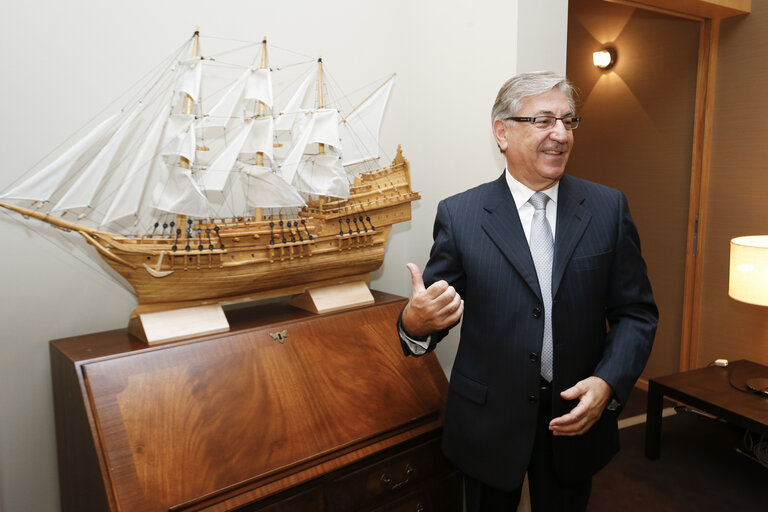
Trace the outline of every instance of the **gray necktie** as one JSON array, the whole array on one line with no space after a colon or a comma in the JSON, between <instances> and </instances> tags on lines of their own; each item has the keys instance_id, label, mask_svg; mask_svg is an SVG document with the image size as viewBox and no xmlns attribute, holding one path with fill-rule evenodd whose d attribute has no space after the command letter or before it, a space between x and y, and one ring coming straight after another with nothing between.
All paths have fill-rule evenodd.
<instances>
[{"instance_id":1,"label":"gray necktie","mask_svg":"<svg viewBox=\"0 0 768 512\"><path fill-rule=\"evenodd\" d=\"M541 376L548 381L552 382L553 368L553 342L551 313L552 309L551 284L554 242L550 225L546 217L546 205L550 198L542 192L536 192L529 200L535 209L531 225L530 242L530 248L536 270L541 291L544 308L544 330L541 360Z\"/></svg>"}]
</instances>

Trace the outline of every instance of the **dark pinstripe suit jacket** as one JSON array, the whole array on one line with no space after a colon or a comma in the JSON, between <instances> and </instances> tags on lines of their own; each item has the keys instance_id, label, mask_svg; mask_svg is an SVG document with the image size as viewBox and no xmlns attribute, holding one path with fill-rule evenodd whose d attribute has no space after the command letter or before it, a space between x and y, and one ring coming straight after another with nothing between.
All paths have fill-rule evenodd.
<instances>
[{"instance_id":1,"label":"dark pinstripe suit jacket","mask_svg":"<svg viewBox=\"0 0 768 512\"><path fill-rule=\"evenodd\" d=\"M443 439L443 451L463 472L500 489L513 489L521 483L531 453L537 416L541 346L544 326L543 307L535 268L512 195L503 174L500 178L439 202L432 251L423 275L426 287L442 278L454 286L465 301L460 343L451 375ZM612 388L617 399L624 403L647 361L655 333L658 316L641 253L638 235L624 195L619 191L564 174L559 186L552 286L554 351L553 416L561 416L576 405L559 398L559 393L592 374L603 378ZM603 467L618 450L617 412L606 411L586 435L554 438L558 470L564 478L589 476ZM448 331L433 334L430 351Z\"/></svg>"}]
</instances>

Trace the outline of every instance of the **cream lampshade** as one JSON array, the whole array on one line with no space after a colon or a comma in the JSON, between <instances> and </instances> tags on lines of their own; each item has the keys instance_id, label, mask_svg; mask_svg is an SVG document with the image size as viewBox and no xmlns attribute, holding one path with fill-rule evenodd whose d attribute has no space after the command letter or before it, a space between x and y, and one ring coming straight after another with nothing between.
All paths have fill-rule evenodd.
<instances>
[{"instance_id":1,"label":"cream lampshade","mask_svg":"<svg viewBox=\"0 0 768 512\"><path fill-rule=\"evenodd\" d=\"M747 236L731 239L729 286L729 296L740 301L757 305L768 306L768 235L762 236Z\"/></svg>"},{"instance_id":2,"label":"cream lampshade","mask_svg":"<svg viewBox=\"0 0 768 512\"><path fill-rule=\"evenodd\" d=\"M768 306L768 236L748 236L731 239L729 285L729 296L740 301L757 305ZM746 385L749 389L764 396L768 396L768 378L755 378L747 380Z\"/></svg>"}]
</instances>

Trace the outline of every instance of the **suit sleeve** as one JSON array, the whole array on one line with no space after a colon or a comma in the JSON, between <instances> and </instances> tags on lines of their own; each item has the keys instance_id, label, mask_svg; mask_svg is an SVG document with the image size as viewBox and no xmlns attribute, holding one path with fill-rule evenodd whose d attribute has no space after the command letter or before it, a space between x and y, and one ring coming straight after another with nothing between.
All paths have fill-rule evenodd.
<instances>
[{"instance_id":1,"label":"suit sleeve","mask_svg":"<svg viewBox=\"0 0 768 512\"><path fill-rule=\"evenodd\" d=\"M635 383L644 368L649 357L658 321L658 311L654 301L645 263L642 257L638 233L630 214L626 198L622 193L620 199L617 244L615 254L610 270L606 308L606 315L609 327L603 356L594 374L606 381L612 388L617 398L621 403L625 403Z\"/></svg>"},{"instance_id":2,"label":"suit sleeve","mask_svg":"<svg viewBox=\"0 0 768 512\"><path fill-rule=\"evenodd\" d=\"M459 253L456 248L454 236L452 218L449 205L444 199L438 205L433 231L433 245L430 252L430 258L423 272L424 283L426 287L440 280L444 280L455 288L459 295L463 296L464 290L465 276ZM452 327L430 334L428 347L423 353L415 353L410 348L400 321L398 318L398 332L403 350L406 355L423 355L434 350L437 343L445 337Z\"/></svg>"}]
</instances>

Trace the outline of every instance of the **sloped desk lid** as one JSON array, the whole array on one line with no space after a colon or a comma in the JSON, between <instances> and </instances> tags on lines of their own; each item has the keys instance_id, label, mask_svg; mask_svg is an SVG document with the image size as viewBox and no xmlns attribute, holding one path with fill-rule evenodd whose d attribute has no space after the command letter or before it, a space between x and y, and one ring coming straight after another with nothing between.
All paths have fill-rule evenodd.
<instances>
[{"instance_id":1,"label":"sloped desk lid","mask_svg":"<svg viewBox=\"0 0 768 512\"><path fill-rule=\"evenodd\" d=\"M443 405L443 385L435 376L435 358L404 358L398 342L394 322L403 303L398 302L335 314L302 319L87 363L82 366L94 421L110 481L121 511L185 509L184 504L304 468L393 435L415 425L436 420ZM282 343L275 333L286 331Z\"/></svg>"}]
</instances>

